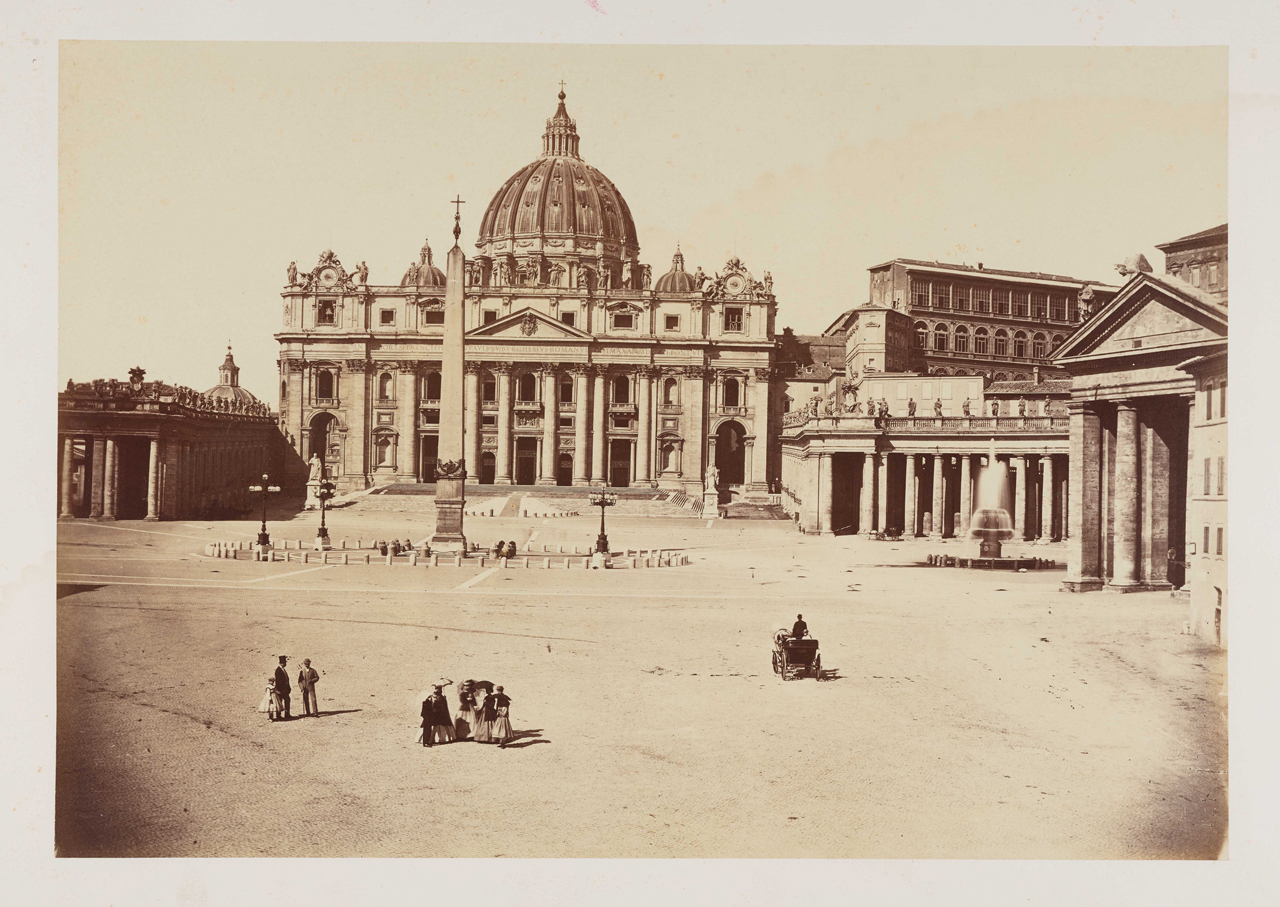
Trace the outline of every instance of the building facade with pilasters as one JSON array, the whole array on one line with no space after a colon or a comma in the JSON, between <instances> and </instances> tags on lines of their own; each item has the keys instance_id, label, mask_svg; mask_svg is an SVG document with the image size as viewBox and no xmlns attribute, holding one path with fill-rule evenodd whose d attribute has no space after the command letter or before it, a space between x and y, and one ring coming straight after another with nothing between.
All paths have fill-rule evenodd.
<instances>
[{"instance_id":1,"label":"building facade with pilasters","mask_svg":"<svg viewBox=\"0 0 1280 907\"><path fill-rule=\"evenodd\" d=\"M543 155L506 180L481 217L476 256L466 262L464 446L468 480L484 484L644 486L701 494L708 466L716 465L724 494L764 495L779 468L768 443L782 395L774 391L776 301L767 271L760 281L735 257L714 275L688 272L678 249L667 272L654 280L650 265L642 264L630 211L614 184L579 158L576 124L566 115L563 95L543 137ZM363 262L349 272L330 251L302 276L291 264L283 298L283 328L280 332L280 418L301 461L319 452L341 491L386 484L434 481L438 438L444 280L426 244L397 285L371 285Z\"/></svg>"}]
</instances>

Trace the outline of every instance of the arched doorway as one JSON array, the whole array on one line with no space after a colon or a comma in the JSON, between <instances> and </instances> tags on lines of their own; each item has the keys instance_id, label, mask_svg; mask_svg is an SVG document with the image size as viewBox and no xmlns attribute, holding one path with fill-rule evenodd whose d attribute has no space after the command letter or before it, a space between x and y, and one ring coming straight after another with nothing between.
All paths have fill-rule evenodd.
<instances>
[{"instance_id":1,"label":"arched doorway","mask_svg":"<svg viewBox=\"0 0 1280 907\"><path fill-rule=\"evenodd\" d=\"M310 424L308 462L312 453L318 454L325 463L327 475L331 477L334 469L337 465L338 455L337 418L330 412L322 412L315 415Z\"/></svg>"},{"instance_id":2,"label":"arched doorway","mask_svg":"<svg viewBox=\"0 0 1280 907\"><path fill-rule=\"evenodd\" d=\"M479 480L480 484L490 485L494 484L496 472L496 458L494 452L486 451L481 454L479 472Z\"/></svg>"},{"instance_id":3,"label":"arched doorway","mask_svg":"<svg viewBox=\"0 0 1280 907\"><path fill-rule=\"evenodd\" d=\"M558 455L557 470L557 485L562 486L572 486L573 461L573 457L571 453L563 452Z\"/></svg>"},{"instance_id":4,"label":"arched doorway","mask_svg":"<svg viewBox=\"0 0 1280 907\"><path fill-rule=\"evenodd\" d=\"M437 480L436 467L438 452L439 438L438 434L423 434L420 440L420 467L419 471L420 481L426 483L433 483Z\"/></svg>"},{"instance_id":5,"label":"arched doorway","mask_svg":"<svg viewBox=\"0 0 1280 907\"><path fill-rule=\"evenodd\" d=\"M745 481L745 430L739 422L730 420L720 425L716 433L716 447L715 464L720 474L720 482L725 485L742 485Z\"/></svg>"}]
</instances>

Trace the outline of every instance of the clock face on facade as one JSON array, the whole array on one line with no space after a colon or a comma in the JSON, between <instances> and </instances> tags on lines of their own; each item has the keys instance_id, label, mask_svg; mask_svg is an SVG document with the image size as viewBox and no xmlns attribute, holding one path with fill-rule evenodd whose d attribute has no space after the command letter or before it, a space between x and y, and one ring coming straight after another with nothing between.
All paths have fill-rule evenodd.
<instances>
[{"instance_id":1,"label":"clock face on facade","mask_svg":"<svg viewBox=\"0 0 1280 907\"><path fill-rule=\"evenodd\" d=\"M336 270L330 267L326 267L320 272L319 279L322 284L326 286L333 286L337 281L337 274Z\"/></svg>"},{"instance_id":2,"label":"clock face on facade","mask_svg":"<svg viewBox=\"0 0 1280 907\"><path fill-rule=\"evenodd\" d=\"M746 287L746 280L741 274L732 274L726 280L724 286L727 293L735 296L741 294Z\"/></svg>"}]
</instances>

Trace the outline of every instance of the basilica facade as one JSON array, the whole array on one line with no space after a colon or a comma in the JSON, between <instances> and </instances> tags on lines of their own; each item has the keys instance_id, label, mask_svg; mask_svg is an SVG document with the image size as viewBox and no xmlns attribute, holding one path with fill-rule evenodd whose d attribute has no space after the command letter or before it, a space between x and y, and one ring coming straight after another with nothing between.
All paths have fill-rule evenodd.
<instances>
[{"instance_id":1,"label":"basilica facade","mask_svg":"<svg viewBox=\"0 0 1280 907\"><path fill-rule=\"evenodd\" d=\"M631 211L615 184L580 158L576 123L568 116L561 91L557 111L547 122L540 156L504 182L483 212L474 256L465 264L465 460L469 481L483 484L643 486L701 494L708 466L715 466L726 494L745 497L764 494L779 469L768 442L782 399L774 390L776 300L768 271L758 279L735 257L715 274L689 273L678 248L667 271L654 279L652 266L642 262ZM395 284L372 285L363 261L349 270L328 250L308 273L291 264L282 298L279 411L282 429L303 462L317 452L341 491L434 480L438 440L445 278L426 243L417 259Z\"/></svg>"}]
</instances>

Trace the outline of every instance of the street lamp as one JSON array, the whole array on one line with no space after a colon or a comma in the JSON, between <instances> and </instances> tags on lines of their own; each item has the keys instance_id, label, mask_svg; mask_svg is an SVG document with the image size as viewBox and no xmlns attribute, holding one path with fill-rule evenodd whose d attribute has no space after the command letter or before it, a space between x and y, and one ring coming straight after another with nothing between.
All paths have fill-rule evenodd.
<instances>
[{"instance_id":1,"label":"street lamp","mask_svg":"<svg viewBox=\"0 0 1280 907\"><path fill-rule=\"evenodd\" d=\"M262 494L263 512L261 529L257 538L257 544L261 547L270 547L270 539L266 528L267 506L268 498L270 493L277 493L281 491L280 486L269 485L269 475L264 473L262 477L262 484L249 486L249 492Z\"/></svg>"},{"instance_id":2,"label":"street lamp","mask_svg":"<svg viewBox=\"0 0 1280 907\"><path fill-rule=\"evenodd\" d=\"M315 550L327 550L331 547L325 521L326 507L327 501L335 497L336 485L325 476L326 470L322 465L321 474L321 480L315 496L320 502L321 520L316 539Z\"/></svg>"},{"instance_id":3,"label":"street lamp","mask_svg":"<svg viewBox=\"0 0 1280 907\"><path fill-rule=\"evenodd\" d=\"M601 507L601 516L600 533L597 540L595 550L600 553L608 555L610 550L607 536L605 530L605 509L616 504L619 498L615 493L599 492L592 492L589 496L590 505Z\"/></svg>"}]
</instances>

